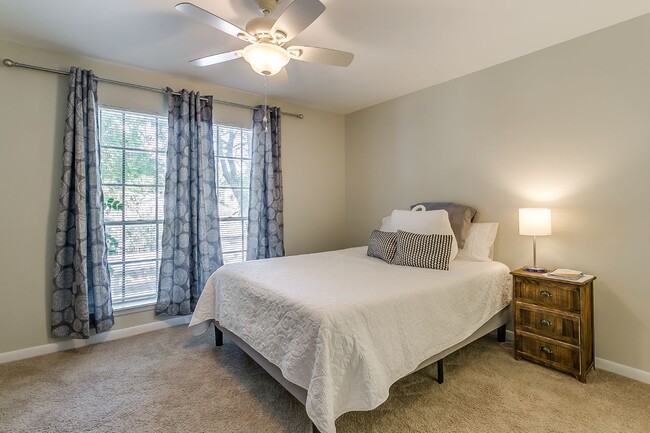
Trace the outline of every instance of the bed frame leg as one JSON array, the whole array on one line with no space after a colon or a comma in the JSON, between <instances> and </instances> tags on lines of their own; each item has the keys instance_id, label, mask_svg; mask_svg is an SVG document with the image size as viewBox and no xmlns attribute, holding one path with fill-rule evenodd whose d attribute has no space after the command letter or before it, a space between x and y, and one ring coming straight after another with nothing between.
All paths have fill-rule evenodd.
<instances>
[{"instance_id":1,"label":"bed frame leg","mask_svg":"<svg viewBox=\"0 0 650 433\"><path fill-rule=\"evenodd\" d=\"M444 358L437 361L437 382L441 385L444 381L443 362Z\"/></svg>"},{"instance_id":2,"label":"bed frame leg","mask_svg":"<svg viewBox=\"0 0 650 433\"><path fill-rule=\"evenodd\" d=\"M316 426L312 423L312 433L320 433L320 432Z\"/></svg>"},{"instance_id":3,"label":"bed frame leg","mask_svg":"<svg viewBox=\"0 0 650 433\"><path fill-rule=\"evenodd\" d=\"M505 342L506 340L506 324L504 324L497 329L497 338L498 342Z\"/></svg>"},{"instance_id":4,"label":"bed frame leg","mask_svg":"<svg viewBox=\"0 0 650 433\"><path fill-rule=\"evenodd\" d=\"M218 347L223 345L223 335L222 331L217 328L218 327L214 326L215 334L215 345L218 346Z\"/></svg>"}]
</instances>

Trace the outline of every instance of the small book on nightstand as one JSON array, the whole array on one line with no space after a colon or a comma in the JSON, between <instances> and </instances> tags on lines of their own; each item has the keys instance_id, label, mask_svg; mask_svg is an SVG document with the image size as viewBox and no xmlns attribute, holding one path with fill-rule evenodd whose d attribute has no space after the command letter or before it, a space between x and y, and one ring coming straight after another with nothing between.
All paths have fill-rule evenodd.
<instances>
[{"instance_id":1,"label":"small book on nightstand","mask_svg":"<svg viewBox=\"0 0 650 433\"><path fill-rule=\"evenodd\" d=\"M566 269L562 269L558 268L551 272L547 273L546 277L547 276L553 278L553 277L558 278L573 280L577 280L583 276L582 272L576 270Z\"/></svg>"}]
</instances>

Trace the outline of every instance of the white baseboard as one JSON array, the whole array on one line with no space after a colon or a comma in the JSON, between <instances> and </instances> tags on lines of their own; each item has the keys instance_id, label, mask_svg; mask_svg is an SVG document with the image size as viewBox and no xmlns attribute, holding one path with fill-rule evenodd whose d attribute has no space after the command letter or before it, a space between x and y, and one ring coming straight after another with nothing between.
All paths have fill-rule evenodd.
<instances>
[{"instance_id":1,"label":"white baseboard","mask_svg":"<svg viewBox=\"0 0 650 433\"><path fill-rule=\"evenodd\" d=\"M122 329L110 331L104 333L91 335L89 339L76 339L47 344L9 352L0 353L0 363L4 363L43 355L47 354L95 344L133 336L144 333L181 325L188 324L190 320L190 316L182 316L165 320L155 321L150 323Z\"/></svg>"},{"instance_id":2,"label":"white baseboard","mask_svg":"<svg viewBox=\"0 0 650 433\"><path fill-rule=\"evenodd\" d=\"M642 382L650 384L650 372L628 366L604 359L596 357L595 362L597 368L614 373Z\"/></svg>"}]
</instances>

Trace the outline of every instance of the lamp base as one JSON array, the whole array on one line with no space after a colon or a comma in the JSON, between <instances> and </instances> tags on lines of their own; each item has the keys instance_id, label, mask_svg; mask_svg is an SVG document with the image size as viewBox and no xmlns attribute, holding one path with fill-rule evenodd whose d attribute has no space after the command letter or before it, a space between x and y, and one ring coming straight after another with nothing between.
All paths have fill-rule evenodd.
<instances>
[{"instance_id":1,"label":"lamp base","mask_svg":"<svg viewBox=\"0 0 650 433\"><path fill-rule=\"evenodd\" d=\"M528 272L543 273L547 272L547 269L542 267L530 266L524 266L523 269Z\"/></svg>"}]
</instances>

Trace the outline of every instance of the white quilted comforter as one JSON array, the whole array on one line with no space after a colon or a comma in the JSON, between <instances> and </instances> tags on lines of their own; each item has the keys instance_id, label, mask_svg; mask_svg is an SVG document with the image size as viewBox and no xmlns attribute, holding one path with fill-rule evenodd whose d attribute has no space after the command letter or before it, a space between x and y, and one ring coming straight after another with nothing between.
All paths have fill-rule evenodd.
<instances>
[{"instance_id":1,"label":"white quilted comforter","mask_svg":"<svg viewBox=\"0 0 650 433\"><path fill-rule=\"evenodd\" d=\"M482 262L452 261L449 272L389 265L378 259L367 257L365 246L337 251L247 262L223 266L212 275L203 291L190 324L194 331L206 329L213 319L237 335L281 370L286 379L308 390L306 408L309 416L322 433L336 433L335 418L348 411L371 410L387 400L390 385L413 371L421 362L468 337L490 318L511 302L511 280L508 267L498 262Z\"/></svg>"}]
</instances>

